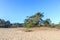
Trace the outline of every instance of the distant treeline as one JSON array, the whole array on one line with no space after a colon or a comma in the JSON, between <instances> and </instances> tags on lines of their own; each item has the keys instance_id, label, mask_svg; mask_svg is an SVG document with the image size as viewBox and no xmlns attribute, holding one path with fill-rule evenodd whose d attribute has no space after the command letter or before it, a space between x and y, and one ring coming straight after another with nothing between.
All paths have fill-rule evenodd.
<instances>
[{"instance_id":1,"label":"distant treeline","mask_svg":"<svg viewBox=\"0 0 60 40\"><path fill-rule=\"evenodd\" d=\"M4 19L0 19L0 28L11 28L22 27L23 25L23 23L10 23L10 21L5 21Z\"/></svg>"},{"instance_id":2,"label":"distant treeline","mask_svg":"<svg viewBox=\"0 0 60 40\"><path fill-rule=\"evenodd\" d=\"M39 12L37 12L37 13L31 16L27 16L27 17L24 21L24 23L12 23L9 21L5 21L4 19L0 19L0 28L11 28L24 27L28 27L26 28L35 27L44 27L42 26L47 27L58 27L59 28L60 27L60 23L56 24L52 23L50 19L48 18L44 20L43 17L44 17L43 13Z\"/></svg>"}]
</instances>

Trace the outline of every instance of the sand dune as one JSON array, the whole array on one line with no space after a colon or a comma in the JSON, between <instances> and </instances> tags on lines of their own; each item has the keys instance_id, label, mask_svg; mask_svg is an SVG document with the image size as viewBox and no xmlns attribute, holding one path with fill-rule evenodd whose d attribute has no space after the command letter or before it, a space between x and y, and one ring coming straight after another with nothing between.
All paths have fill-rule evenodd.
<instances>
[{"instance_id":1,"label":"sand dune","mask_svg":"<svg viewBox=\"0 0 60 40\"><path fill-rule=\"evenodd\" d=\"M0 28L0 40L60 40L60 30L40 30L29 32L22 31L21 28Z\"/></svg>"}]
</instances>

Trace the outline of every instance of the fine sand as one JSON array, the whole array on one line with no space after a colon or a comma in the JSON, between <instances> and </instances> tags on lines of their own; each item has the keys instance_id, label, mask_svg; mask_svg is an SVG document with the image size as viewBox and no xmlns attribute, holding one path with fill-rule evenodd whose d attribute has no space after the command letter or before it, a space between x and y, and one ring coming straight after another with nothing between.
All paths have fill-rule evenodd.
<instances>
[{"instance_id":1,"label":"fine sand","mask_svg":"<svg viewBox=\"0 0 60 40\"><path fill-rule=\"evenodd\" d=\"M54 29L46 29L42 28L41 30L41 28L38 30L37 31L38 27L36 30L36 27L33 31L29 32L26 32L22 29L24 28L0 28L0 40L60 40L60 30L56 29L52 28Z\"/></svg>"}]
</instances>

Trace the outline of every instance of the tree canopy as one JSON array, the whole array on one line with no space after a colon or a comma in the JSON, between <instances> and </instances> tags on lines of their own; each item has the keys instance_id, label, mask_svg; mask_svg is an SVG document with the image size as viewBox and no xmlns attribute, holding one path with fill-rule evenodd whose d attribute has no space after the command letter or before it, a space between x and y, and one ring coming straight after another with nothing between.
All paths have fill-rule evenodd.
<instances>
[{"instance_id":1,"label":"tree canopy","mask_svg":"<svg viewBox=\"0 0 60 40\"><path fill-rule=\"evenodd\" d=\"M25 19L24 24L24 26L29 27L40 26L43 20L42 18L44 15L40 12L36 13L36 14L29 17Z\"/></svg>"}]
</instances>

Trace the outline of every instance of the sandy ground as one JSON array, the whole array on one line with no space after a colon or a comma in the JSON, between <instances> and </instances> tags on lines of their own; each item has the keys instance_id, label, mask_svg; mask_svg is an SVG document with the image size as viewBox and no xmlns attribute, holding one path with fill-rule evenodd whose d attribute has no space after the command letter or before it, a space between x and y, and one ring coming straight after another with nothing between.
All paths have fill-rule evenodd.
<instances>
[{"instance_id":1,"label":"sandy ground","mask_svg":"<svg viewBox=\"0 0 60 40\"><path fill-rule=\"evenodd\" d=\"M23 28L0 28L0 40L60 40L60 30L55 29L57 30L54 29L50 30L37 30L30 32L26 32L21 29Z\"/></svg>"}]
</instances>

